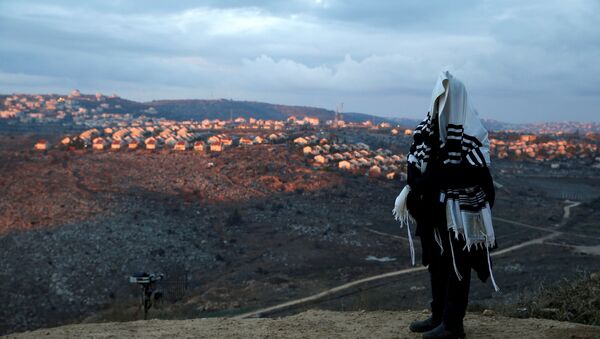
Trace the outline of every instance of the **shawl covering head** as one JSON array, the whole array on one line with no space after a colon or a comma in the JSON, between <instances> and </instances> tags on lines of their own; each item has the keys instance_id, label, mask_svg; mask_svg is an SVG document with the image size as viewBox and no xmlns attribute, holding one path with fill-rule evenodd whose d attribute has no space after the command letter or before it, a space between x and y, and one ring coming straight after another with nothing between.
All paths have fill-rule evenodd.
<instances>
[{"instance_id":1,"label":"shawl covering head","mask_svg":"<svg viewBox=\"0 0 600 339\"><path fill-rule=\"evenodd\" d=\"M408 157L408 161L414 164L423 174L426 170L432 143L438 140L430 140L434 133L433 128L435 128L433 121L437 116L438 120L437 127L439 131L440 157L444 165L460 165L465 162L472 166L489 166L490 162L488 133L481 122L476 110L471 106L467 91L463 83L447 71L442 71L439 76L433 90L428 115L416 128L414 132L414 142Z\"/></svg>"}]
</instances>

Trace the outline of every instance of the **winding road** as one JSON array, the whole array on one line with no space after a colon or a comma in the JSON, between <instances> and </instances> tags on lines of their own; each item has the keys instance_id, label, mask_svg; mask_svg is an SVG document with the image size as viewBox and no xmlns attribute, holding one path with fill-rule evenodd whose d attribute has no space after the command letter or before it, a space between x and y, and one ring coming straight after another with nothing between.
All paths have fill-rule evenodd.
<instances>
[{"instance_id":1,"label":"winding road","mask_svg":"<svg viewBox=\"0 0 600 339\"><path fill-rule=\"evenodd\" d=\"M304 305L317 302L328 297L334 296L342 291L359 287L364 284L408 274L427 270L426 266L419 266L364 278L334 287L313 295L293 300L272 306L256 310L238 315L232 318L239 319L257 317L263 317L270 314L295 308ZM500 250L491 253L492 257L500 256L523 248L531 245L542 244L563 234L561 231L527 224L494 216L494 220L550 233L543 236ZM570 216L571 208L575 207L581 204L580 202L567 201L568 205L564 207L563 219L560 226L564 225ZM369 232L379 235L401 240L408 240L406 238L368 228L364 228ZM345 294L348 295L360 292L360 288Z\"/></svg>"}]
</instances>

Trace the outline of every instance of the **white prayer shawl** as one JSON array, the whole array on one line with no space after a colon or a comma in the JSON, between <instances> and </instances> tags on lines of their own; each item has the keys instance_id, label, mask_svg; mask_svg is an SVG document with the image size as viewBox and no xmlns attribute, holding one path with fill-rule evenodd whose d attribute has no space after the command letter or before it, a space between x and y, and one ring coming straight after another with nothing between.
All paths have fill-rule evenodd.
<instances>
[{"instance_id":1,"label":"white prayer shawl","mask_svg":"<svg viewBox=\"0 0 600 339\"><path fill-rule=\"evenodd\" d=\"M483 126L475 109L471 106L464 84L447 71L442 71L433 89L428 117L415 129L414 137L416 145L413 151L408 155L408 162L414 164L423 174L427 167L431 145L427 145L427 138L419 138L420 134L427 135L433 135L433 127L432 120L438 115L439 127L440 159L445 166L452 166L467 162L470 166L483 167L490 165L488 132ZM446 200L446 217L448 230L453 231L456 238L463 237L466 242L466 249L470 251L472 246L482 249L486 248L491 279L495 289L499 290L494 279L489 258L489 248L495 245L495 236L492 222L490 206L481 187L475 186L458 189L451 189L441 194L441 201ZM409 224L414 221L406 207L406 198L411 188L407 185L396 199L393 214L396 220L400 221L400 227L407 225L408 236L411 249L411 263L415 265L413 244ZM454 267L458 278L462 279L456 267L454 260L454 249L451 248ZM443 252L439 233L435 232L436 240Z\"/></svg>"},{"instance_id":2,"label":"white prayer shawl","mask_svg":"<svg viewBox=\"0 0 600 339\"><path fill-rule=\"evenodd\" d=\"M442 71L433 90L430 108L433 117L439 114L439 134L441 143L443 148L448 139L453 139L462 138L463 147L468 147L470 151L466 158L471 165L478 166L490 165L489 146L488 132L482 124L477 112L471 105L469 99L465 86L461 81L454 77L447 71ZM448 162L452 164L460 164L460 159L452 159ZM474 152L476 148L481 152Z\"/></svg>"}]
</instances>

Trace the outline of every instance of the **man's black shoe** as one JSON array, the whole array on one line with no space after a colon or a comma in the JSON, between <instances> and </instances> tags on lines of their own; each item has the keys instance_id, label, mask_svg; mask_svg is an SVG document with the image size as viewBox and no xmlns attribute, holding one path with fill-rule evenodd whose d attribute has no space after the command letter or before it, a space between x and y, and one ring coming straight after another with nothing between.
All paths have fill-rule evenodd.
<instances>
[{"instance_id":1,"label":"man's black shoe","mask_svg":"<svg viewBox=\"0 0 600 339\"><path fill-rule=\"evenodd\" d=\"M425 339L464 339L466 335L463 326L461 326L455 329L448 329L442 322L440 325L430 331L423 334L422 338Z\"/></svg>"},{"instance_id":2,"label":"man's black shoe","mask_svg":"<svg viewBox=\"0 0 600 339\"><path fill-rule=\"evenodd\" d=\"M411 332L415 332L420 333L430 331L435 328L439 325L441 324L441 320L434 320L433 316L428 318L427 319L420 321L415 321L410 324L409 328Z\"/></svg>"}]
</instances>

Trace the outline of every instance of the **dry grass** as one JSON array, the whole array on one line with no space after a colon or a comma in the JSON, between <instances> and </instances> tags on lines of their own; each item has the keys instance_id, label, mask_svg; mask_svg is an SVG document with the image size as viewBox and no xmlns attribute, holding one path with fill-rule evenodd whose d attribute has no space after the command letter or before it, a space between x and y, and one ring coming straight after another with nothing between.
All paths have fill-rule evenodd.
<instances>
[{"instance_id":1,"label":"dry grass","mask_svg":"<svg viewBox=\"0 0 600 339\"><path fill-rule=\"evenodd\" d=\"M541 287L534 297L528 301L521 304L521 315L538 318L542 318L600 326L600 272L596 272L574 280L566 280L556 286Z\"/></svg>"}]
</instances>

